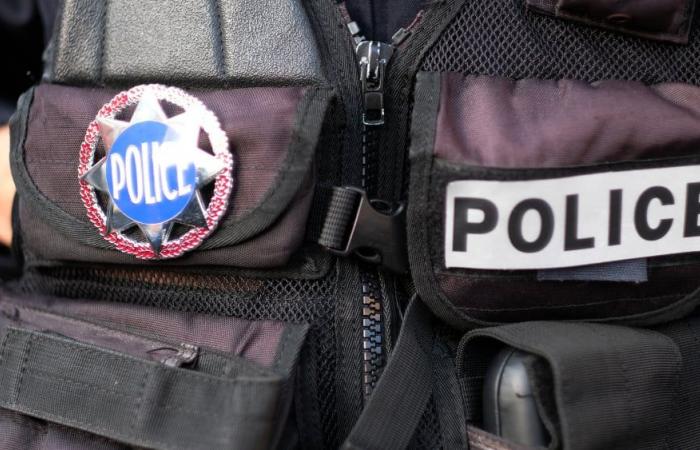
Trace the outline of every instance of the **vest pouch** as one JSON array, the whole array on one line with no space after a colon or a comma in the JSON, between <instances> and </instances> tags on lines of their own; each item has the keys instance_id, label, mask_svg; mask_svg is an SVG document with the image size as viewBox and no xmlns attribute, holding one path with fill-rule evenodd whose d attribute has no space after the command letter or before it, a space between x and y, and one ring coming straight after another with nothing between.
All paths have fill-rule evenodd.
<instances>
[{"instance_id":1,"label":"vest pouch","mask_svg":"<svg viewBox=\"0 0 700 450\"><path fill-rule=\"evenodd\" d=\"M692 375L696 362L692 353L697 345L692 337L697 331L697 317L689 320L649 330L612 325L556 322L525 322L475 330L464 336L458 348L457 369L467 402L470 448L524 449L526 447L482 431L482 385L487 376L488 362L504 347L517 349L529 355L522 360L537 411L549 437L547 448L572 450L662 448L684 448L697 431L694 425L676 423L675 417L684 417L683 410L695 395L686 393L694 391ZM501 406L499 412L507 414L507 406ZM519 384L516 389L528 389ZM493 414L487 407L485 414ZM511 415L508 420L519 420Z\"/></svg>"},{"instance_id":2,"label":"vest pouch","mask_svg":"<svg viewBox=\"0 0 700 450\"><path fill-rule=\"evenodd\" d=\"M325 88L294 86L188 91L213 113L227 139L232 163L230 186L217 181L198 190L211 221L213 198L223 192L216 204L220 223L178 228L177 223L162 247L158 264L184 266L229 266L250 269L276 268L285 265L303 242L315 183L315 149L331 93ZM72 87L50 84L43 84L25 94L13 122L12 168L19 196L19 227L26 263L38 265L58 261L144 265L155 256L134 222L126 230L106 230L109 198L102 192L90 193L85 182L79 179L79 167L87 162L94 165L105 155L104 136L100 136L94 156L86 155L84 149L97 113L124 96L118 90ZM141 187L176 193L178 180L173 175L164 188L154 180L143 186L134 181L128 187L138 194ZM181 113L177 105L158 98L161 107L169 118ZM211 153L213 145L207 133L200 131L199 148ZM180 257L168 260L168 255L178 255L168 241L177 241L189 250ZM193 252L188 242L191 236L201 232L207 235ZM132 108L121 111L115 118L129 121ZM126 187L127 177L113 177L114 190L121 179ZM129 179L145 179L131 169ZM123 196L134 192L121 189ZM230 189L230 196L226 200L226 189Z\"/></svg>"},{"instance_id":3,"label":"vest pouch","mask_svg":"<svg viewBox=\"0 0 700 450\"><path fill-rule=\"evenodd\" d=\"M275 448L283 433L294 432L287 426L298 356L306 334L307 326L266 320L252 321L228 317L213 317L124 304L12 294L3 290L0 294L0 425L5 445L16 439L24 444L10 447L73 448L124 448L128 445L152 448L229 448L233 441L238 448Z\"/></svg>"},{"instance_id":4,"label":"vest pouch","mask_svg":"<svg viewBox=\"0 0 700 450\"><path fill-rule=\"evenodd\" d=\"M700 87L672 82L651 86L625 81L582 82L578 81L510 80L485 76L465 76L449 73L419 73L411 135L411 178L408 213L409 257L417 292L443 320L462 328L505 322L546 319L601 321L645 325L667 321L690 312L698 302L698 210L700 127Z\"/></svg>"}]
</instances>

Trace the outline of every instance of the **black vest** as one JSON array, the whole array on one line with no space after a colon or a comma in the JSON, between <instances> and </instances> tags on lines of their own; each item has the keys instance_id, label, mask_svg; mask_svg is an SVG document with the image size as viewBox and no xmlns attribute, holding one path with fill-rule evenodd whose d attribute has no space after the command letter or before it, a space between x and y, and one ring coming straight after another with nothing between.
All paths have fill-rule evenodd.
<instances>
[{"instance_id":1,"label":"black vest","mask_svg":"<svg viewBox=\"0 0 700 450\"><path fill-rule=\"evenodd\" d=\"M376 2L199 0L177 2L65 0L46 57L44 80L23 96L12 124L12 168L18 192L14 249L22 258L22 275L0 292L3 333L0 370L0 421L20 436L37 427L77 448L134 446L169 448L520 448L483 430L481 391L488 361L504 344L527 351L541 417L553 448L692 448L700 439L694 386L698 292L697 191L685 176L700 154L700 36L693 27L693 0L644 5L596 1L452 0L406 3L400 11ZM193 161L191 193L187 176L147 165L145 149L114 162L119 135L109 139L105 119L129 123L146 97L150 91L167 119L194 110L203 123L192 144L227 166L203 176L204 155ZM178 189L202 216L177 215L147 226L118 199L117 188L135 204L159 202Z\"/></svg>"}]
</instances>

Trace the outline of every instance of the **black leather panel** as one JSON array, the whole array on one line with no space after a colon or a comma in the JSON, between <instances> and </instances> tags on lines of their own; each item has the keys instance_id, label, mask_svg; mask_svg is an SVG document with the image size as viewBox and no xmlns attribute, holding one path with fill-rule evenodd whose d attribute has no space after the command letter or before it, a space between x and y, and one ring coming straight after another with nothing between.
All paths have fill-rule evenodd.
<instances>
[{"instance_id":1,"label":"black leather panel","mask_svg":"<svg viewBox=\"0 0 700 450\"><path fill-rule=\"evenodd\" d=\"M212 0L159 1L149 0L117 0L108 2L104 41L103 78L108 83L112 81L147 81L156 80L164 82L192 79L201 80L216 80L218 75L223 75L218 67L221 56L219 31Z\"/></svg>"},{"instance_id":2,"label":"black leather panel","mask_svg":"<svg viewBox=\"0 0 700 450\"><path fill-rule=\"evenodd\" d=\"M87 85L127 85L139 82L158 82L190 86L297 85L318 82L322 79L320 59L310 24L300 0L107 0L96 2L92 0L66 0L54 41L54 61L49 80L54 82Z\"/></svg>"},{"instance_id":3,"label":"black leather panel","mask_svg":"<svg viewBox=\"0 0 700 450\"><path fill-rule=\"evenodd\" d=\"M104 22L105 2L89 0L64 0L64 13L60 17L53 39L54 65L49 64L51 71L50 78L66 83L79 83L88 80L99 80L101 76L102 31Z\"/></svg>"},{"instance_id":4,"label":"black leather panel","mask_svg":"<svg viewBox=\"0 0 700 450\"><path fill-rule=\"evenodd\" d=\"M301 82L321 77L320 58L311 26L300 0L221 0L219 4L226 73L230 77L242 80L248 78L252 81L262 79L287 83L291 80Z\"/></svg>"}]
</instances>

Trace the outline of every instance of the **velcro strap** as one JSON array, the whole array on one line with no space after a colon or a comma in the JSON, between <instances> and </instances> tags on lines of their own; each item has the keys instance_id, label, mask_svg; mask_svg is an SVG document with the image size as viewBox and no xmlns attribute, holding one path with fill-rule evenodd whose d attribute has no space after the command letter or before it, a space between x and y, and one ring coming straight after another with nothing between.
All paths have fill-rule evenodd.
<instances>
[{"instance_id":1,"label":"velcro strap","mask_svg":"<svg viewBox=\"0 0 700 450\"><path fill-rule=\"evenodd\" d=\"M220 377L167 366L51 334L25 330L11 327L4 332L0 354L0 407L83 430L129 444L151 448L167 448L200 449L229 448L234 442L236 448L267 448L274 434L282 377L275 374L263 375L259 371L233 370L235 378L225 369Z\"/></svg>"}]
</instances>

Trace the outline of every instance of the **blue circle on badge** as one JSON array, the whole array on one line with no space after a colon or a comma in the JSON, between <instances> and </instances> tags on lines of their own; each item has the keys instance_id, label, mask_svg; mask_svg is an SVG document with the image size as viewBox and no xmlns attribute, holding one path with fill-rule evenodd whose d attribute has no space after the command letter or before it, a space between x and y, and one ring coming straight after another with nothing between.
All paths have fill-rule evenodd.
<instances>
[{"instance_id":1,"label":"blue circle on badge","mask_svg":"<svg viewBox=\"0 0 700 450\"><path fill-rule=\"evenodd\" d=\"M114 203L125 216L140 224L161 224L174 219L185 209L195 193L196 185L196 166L191 157L173 140L176 134L167 124L155 121L145 121L131 125L120 134L111 146L106 162L106 179L110 196Z\"/></svg>"}]
</instances>

